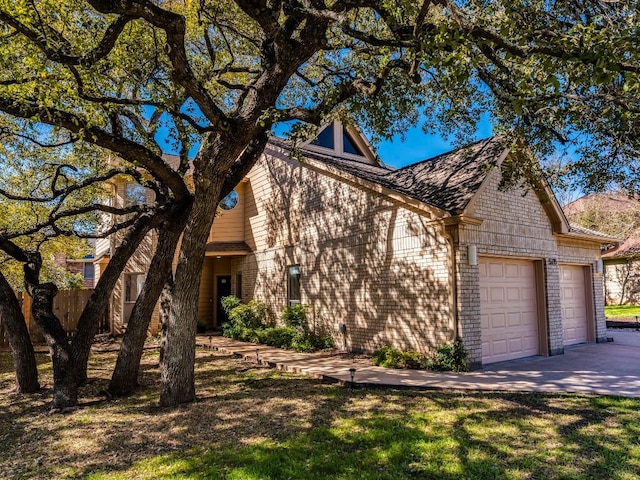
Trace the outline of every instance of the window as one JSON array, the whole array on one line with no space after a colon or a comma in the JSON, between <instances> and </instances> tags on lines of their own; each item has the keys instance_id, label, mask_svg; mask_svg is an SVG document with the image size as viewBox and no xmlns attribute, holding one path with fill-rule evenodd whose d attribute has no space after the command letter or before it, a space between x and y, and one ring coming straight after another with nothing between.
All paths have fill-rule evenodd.
<instances>
[{"instance_id":1,"label":"window","mask_svg":"<svg viewBox=\"0 0 640 480\"><path fill-rule=\"evenodd\" d=\"M365 157L362 148L358 145L357 136L353 131L350 132L345 126L338 121L334 121L323 129L311 143L311 145L332 150L339 154L346 154L361 157Z\"/></svg>"},{"instance_id":2,"label":"window","mask_svg":"<svg viewBox=\"0 0 640 480\"><path fill-rule=\"evenodd\" d=\"M343 132L343 149L344 153L346 153L360 156L364 156L360 149L359 149L357 145L350 134L345 129Z\"/></svg>"},{"instance_id":3,"label":"window","mask_svg":"<svg viewBox=\"0 0 640 480\"><path fill-rule=\"evenodd\" d=\"M125 325L128 324L129 319L134 306L142 290L145 280L145 274L139 273L128 273L124 275L124 297L123 320Z\"/></svg>"},{"instance_id":4,"label":"window","mask_svg":"<svg viewBox=\"0 0 640 480\"><path fill-rule=\"evenodd\" d=\"M84 263L83 272L83 278L86 280L91 280L91 282L94 278L94 265L91 263L86 262Z\"/></svg>"},{"instance_id":5,"label":"window","mask_svg":"<svg viewBox=\"0 0 640 480\"><path fill-rule=\"evenodd\" d=\"M233 209L237 205L239 200L239 196L237 192L233 190L223 199L219 202L219 207L224 210L229 210Z\"/></svg>"},{"instance_id":6,"label":"window","mask_svg":"<svg viewBox=\"0 0 640 480\"><path fill-rule=\"evenodd\" d=\"M144 285L145 278L145 274L139 273L135 273L131 274L125 274L125 302L135 302L142 290L142 286Z\"/></svg>"},{"instance_id":7,"label":"window","mask_svg":"<svg viewBox=\"0 0 640 480\"><path fill-rule=\"evenodd\" d=\"M288 267L288 305L301 304L301 294L300 283L301 269L300 265L296 265Z\"/></svg>"},{"instance_id":8,"label":"window","mask_svg":"<svg viewBox=\"0 0 640 480\"><path fill-rule=\"evenodd\" d=\"M323 129L316 138L311 143L311 144L331 149L335 149L334 140L334 128L333 123Z\"/></svg>"}]
</instances>

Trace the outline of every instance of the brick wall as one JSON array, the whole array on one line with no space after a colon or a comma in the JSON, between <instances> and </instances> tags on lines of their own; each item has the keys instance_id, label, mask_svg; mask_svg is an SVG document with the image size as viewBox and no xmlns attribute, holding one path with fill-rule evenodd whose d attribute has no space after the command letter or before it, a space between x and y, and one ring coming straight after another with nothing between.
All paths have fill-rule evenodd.
<instances>
[{"instance_id":1,"label":"brick wall","mask_svg":"<svg viewBox=\"0 0 640 480\"><path fill-rule=\"evenodd\" d=\"M281 154L258 164L251 173L248 190L253 192L254 213L247 221L248 242L256 249L255 253L245 258L242 265L243 297L264 300L276 317L287 304L287 266L297 264L302 266L301 286L303 302L310 305L314 324L332 334L339 346L346 340L346 349L370 351L388 342L401 348L429 351L439 344L451 341L454 335L448 246L440 227L424 215L384 196L300 165ZM345 339L337 332L340 322L348 326Z\"/></svg>"}]
</instances>

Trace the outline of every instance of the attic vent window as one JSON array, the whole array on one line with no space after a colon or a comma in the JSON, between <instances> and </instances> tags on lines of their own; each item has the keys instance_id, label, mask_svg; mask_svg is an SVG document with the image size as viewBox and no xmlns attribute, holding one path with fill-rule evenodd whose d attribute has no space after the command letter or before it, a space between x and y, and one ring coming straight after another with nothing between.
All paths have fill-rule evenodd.
<instances>
[{"instance_id":1,"label":"attic vent window","mask_svg":"<svg viewBox=\"0 0 640 480\"><path fill-rule=\"evenodd\" d=\"M345 130L343 133L343 152L347 153L360 156L365 156L353 140L350 134Z\"/></svg>"},{"instance_id":2,"label":"attic vent window","mask_svg":"<svg viewBox=\"0 0 640 480\"><path fill-rule=\"evenodd\" d=\"M334 128L333 123L323 129L316 138L316 139L311 142L314 146L315 145L331 149L335 149L334 138Z\"/></svg>"},{"instance_id":3,"label":"attic vent window","mask_svg":"<svg viewBox=\"0 0 640 480\"><path fill-rule=\"evenodd\" d=\"M239 198L238 193L233 189L224 199L220 201L219 206L222 210L230 210L234 208L238 204Z\"/></svg>"}]
</instances>

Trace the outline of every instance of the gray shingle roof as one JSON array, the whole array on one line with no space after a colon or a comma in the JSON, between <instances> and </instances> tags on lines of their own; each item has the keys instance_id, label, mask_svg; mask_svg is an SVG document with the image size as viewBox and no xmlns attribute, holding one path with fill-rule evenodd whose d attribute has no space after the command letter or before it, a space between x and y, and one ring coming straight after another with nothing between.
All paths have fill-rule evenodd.
<instances>
[{"instance_id":1,"label":"gray shingle roof","mask_svg":"<svg viewBox=\"0 0 640 480\"><path fill-rule=\"evenodd\" d=\"M409 166L403 168L386 175L386 179L400 192L454 214L462 212L481 185L491 168L497 161L505 149L499 139L493 137Z\"/></svg>"},{"instance_id":2,"label":"gray shingle roof","mask_svg":"<svg viewBox=\"0 0 640 480\"><path fill-rule=\"evenodd\" d=\"M478 189L493 165L504 151L504 147L496 137L480 141L444 154L398 169L382 165L378 166L341 157L324 154L302 147L301 152L307 158L318 160L358 177L375 183L384 187L454 214L462 212ZM291 148L286 140L274 139L270 141L280 147Z\"/></svg>"}]
</instances>

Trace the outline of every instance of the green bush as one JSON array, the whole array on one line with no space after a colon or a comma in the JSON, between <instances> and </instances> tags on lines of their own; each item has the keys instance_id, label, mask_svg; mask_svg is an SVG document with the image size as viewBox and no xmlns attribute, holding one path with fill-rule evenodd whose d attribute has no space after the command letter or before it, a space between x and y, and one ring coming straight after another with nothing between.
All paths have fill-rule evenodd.
<instances>
[{"instance_id":1,"label":"green bush","mask_svg":"<svg viewBox=\"0 0 640 480\"><path fill-rule=\"evenodd\" d=\"M230 296L222 298L222 304L230 320L223 325L223 335L238 340L255 342L259 342L257 331L262 329L267 326L265 322L267 310L263 302L253 300L246 304L242 304L237 297Z\"/></svg>"},{"instance_id":2,"label":"green bush","mask_svg":"<svg viewBox=\"0 0 640 480\"><path fill-rule=\"evenodd\" d=\"M415 351L403 351L389 345L384 345L373 352L372 359L374 365L387 368L406 369L425 369L437 371L447 371L462 372L467 370L467 354L461 341L458 340L451 344L445 344L438 347L435 354L430 357Z\"/></svg>"},{"instance_id":3,"label":"green bush","mask_svg":"<svg viewBox=\"0 0 640 480\"><path fill-rule=\"evenodd\" d=\"M246 304L239 304L228 313L229 320L242 325L248 328L258 329L257 328L265 328L265 322L267 310L265 304L262 302L253 300Z\"/></svg>"},{"instance_id":4,"label":"green bush","mask_svg":"<svg viewBox=\"0 0 640 480\"><path fill-rule=\"evenodd\" d=\"M270 327L259 331L258 335L260 344L261 343L279 348L290 348L294 340L298 335L298 331L296 329L289 327Z\"/></svg>"},{"instance_id":5,"label":"green bush","mask_svg":"<svg viewBox=\"0 0 640 480\"><path fill-rule=\"evenodd\" d=\"M224 311L229 316L232 310L237 307L241 304L241 300L237 296L232 295L226 296L221 298L221 304Z\"/></svg>"},{"instance_id":6,"label":"green bush","mask_svg":"<svg viewBox=\"0 0 640 480\"><path fill-rule=\"evenodd\" d=\"M389 345L384 345L373 352L372 358L374 365L381 366L386 368L407 369L425 369L429 359L423 354L413 351L403 351Z\"/></svg>"},{"instance_id":7,"label":"green bush","mask_svg":"<svg viewBox=\"0 0 640 480\"><path fill-rule=\"evenodd\" d=\"M237 297L229 296L222 299L222 304L229 318L228 322L223 325L223 335L237 340L261 343L280 348L292 349L298 351L311 351L333 347L333 340L331 336L323 332L317 332L309 329L306 316L307 307L302 305L294 305L286 308L281 317L286 326L278 327L270 326L266 321L267 309L263 302L253 301L243 305Z\"/></svg>"},{"instance_id":8,"label":"green bush","mask_svg":"<svg viewBox=\"0 0 640 480\"><path fill-rule=\"evenodd\" d=\"M206 332L206 328L207 326L206 321L202 319L198 319L197 326L197 331L198 333L202 333Z\"/></svg>"},{"instance_id":9,"label":"green bush","mask_svg":"<svg viewBox=\"0 0 640 480\"><path fill-rule=\"evenodd\" d=\"M462 372L467 371L467 353L461 340L456 340L455 342L448 344L444 344L438 347L435 354L430 358L426 368L437 371L447 371Z\"/></svg>"},{"instance_id":10,"label":"green bush","mask_svg":"<svg viewBox=\"0 0 640 480\"><path fill-rule=\"evenodd\" d=\"M285 326L289 327L298 328L302 328L307 329L308 326L307 321L307 306L302 304L294 304L286 307L283 311L281 318Z\"/></svg>"}]
</instances>

